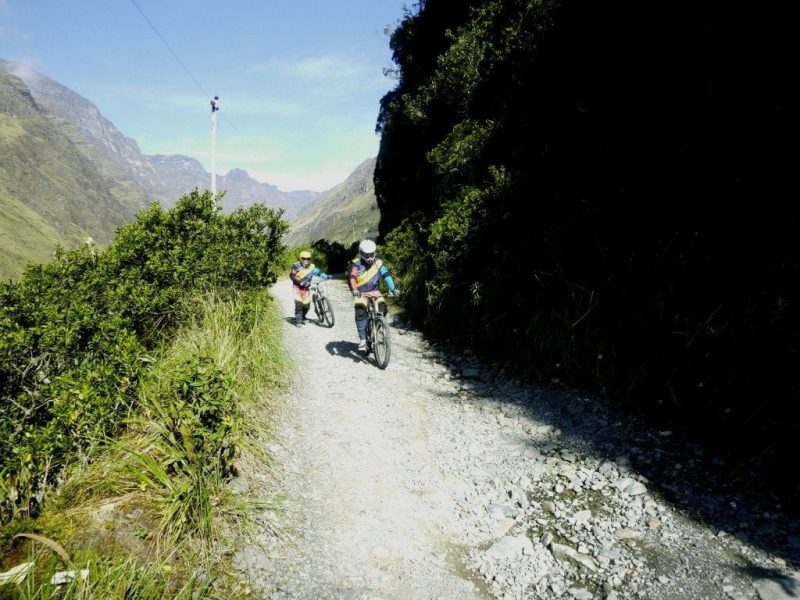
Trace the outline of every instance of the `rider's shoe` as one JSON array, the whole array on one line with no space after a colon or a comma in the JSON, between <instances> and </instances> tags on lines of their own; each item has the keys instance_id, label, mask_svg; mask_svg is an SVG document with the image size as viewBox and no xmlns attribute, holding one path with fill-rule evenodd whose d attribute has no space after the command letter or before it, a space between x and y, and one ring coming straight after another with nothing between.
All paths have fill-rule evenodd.
<instances>
[{"instance_id":1,"label":"rider's shoe","mask_svg":"<svg viewBox=\"0 0 800 600\"><path fill-rule=\"evenodd\" d=\"M300 327L302 323L302 321L296 318L292 321L295 326L296 327Z\"/></svg>"},{"instance_id":2,"label":"rider's shoe","mask_svg":"<svg viewBox=\"0 0 800 600\"><path fill-rule=\"evenodd\" d=\"M358 351L362 352L366 352L367 348L367 344L366 340L361 340L358 345Z\"/></svg>"}]
</instances>

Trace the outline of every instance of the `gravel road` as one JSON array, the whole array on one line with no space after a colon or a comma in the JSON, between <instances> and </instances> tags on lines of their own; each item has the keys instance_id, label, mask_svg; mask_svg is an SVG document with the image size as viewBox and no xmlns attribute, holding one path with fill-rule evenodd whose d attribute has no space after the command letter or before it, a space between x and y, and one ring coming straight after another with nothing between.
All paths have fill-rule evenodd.
<instances>
[{"instance_id":1,"label":"gravel road","mask_svg":"<svg viewBox=\"0 0 800 600\"><path fill-rule=\"evenodd\" d=\"M311 321L299 328L288 323L293 311L290 282L280 282L272 289L286 317L285 344L294 361L290 389L276 417L276 441L270 449L278 467L269 492L284 497L282 512L264 515L264 523L277 521L285 535L275 536L266 526L234 556L234 566L249 582L256 598L429 598L603 598L718 598L776 600L800 597L800 527L775 505L761 504L713 483L719 460L671 432L653 430L618 412L602 400L554 385L544 388L510 381L500 370L482 365L470 352L457 354L436 348L391 312L393 354L388 368L382 371L358 353L352 302L344 280L327 285L337 319L331 330ZM250 480L266 479L250 472Z\"/></svg>"}]
</instances>

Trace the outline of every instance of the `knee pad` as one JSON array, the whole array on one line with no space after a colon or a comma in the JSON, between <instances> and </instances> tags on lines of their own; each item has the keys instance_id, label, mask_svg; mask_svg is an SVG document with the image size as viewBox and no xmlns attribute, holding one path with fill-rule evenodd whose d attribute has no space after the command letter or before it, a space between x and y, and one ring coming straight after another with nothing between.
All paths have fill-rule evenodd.
<instances>
[{"instance_id":1,"label":"knee pad","mask_svg":"<svg viewBox=\"0 0 800 600\"><path fill-rule=\"evenodd\" d=\"M366 320L368 316L368 312L366 306L356 305L355 308L355 316L356 320Z\"/></svg>"}]
</instances>

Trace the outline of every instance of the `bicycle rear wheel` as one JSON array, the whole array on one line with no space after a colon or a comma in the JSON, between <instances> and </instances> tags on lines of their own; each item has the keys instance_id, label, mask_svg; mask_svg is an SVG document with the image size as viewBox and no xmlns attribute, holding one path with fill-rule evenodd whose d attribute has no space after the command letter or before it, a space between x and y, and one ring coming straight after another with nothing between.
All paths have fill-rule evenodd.
<instances>
[{"instance_id":1,"label":"bicycle rear wheel","mask_svg":"<svg viewBox=\"0 0 800 600\"><path fill-rule=\"evenodd\" d=\"M323 297L320 302L320 307L322 312L321 316L321 320L325 326L329 328L333 327L335 320L334 312L331 303L327 297Z\"/></svg>"},{"instance_id":2,"label":"bicycle rear wheel","mask_svg":"<svg viewBox=\"0 0 800 600\"><path fill-rule=\"evenodd\" d=\"M373 348L376 364L380 369L385 369L389 362L391 354L391 343L389 327L382 315L376 315L374 321L372 334L373 344Z\"/></svg>"}]
</instances>

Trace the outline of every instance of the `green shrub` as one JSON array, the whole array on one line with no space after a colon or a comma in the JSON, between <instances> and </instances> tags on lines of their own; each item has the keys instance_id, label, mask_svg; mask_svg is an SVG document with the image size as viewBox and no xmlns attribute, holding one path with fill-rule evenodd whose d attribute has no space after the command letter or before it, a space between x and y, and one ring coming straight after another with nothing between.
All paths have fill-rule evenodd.
<instances>
[{"instance_id":1,"label":"green shrub","mask_svg":"<svg viewBox=\"0 0 800 600\"><path fill-rule=\"evenodd\" d=\"M51 263L29 267L18 281L0 285L0 498L0 522L18 513L34 513L48 483L54 480L67 461L74 460L101 439L116 432L136 400L138 384L150 359L149 354L185 317L183 299L202 289L256 289L271 285L280 273L281 239L287 227L279 212L257 205L223 216L211 193L194 191L180 199L175 208L165 211L155 205L139 214L135 222L120 229L114 243L102 253L89 246L70 251L59 250Z\"/></svg>"},{"instance_id":2,"label":"green shrub","mask_svg":"<svg viewBox=\"0 0 800 600\"><path fill-rule=\"evenodd\" d=\"M154 404L156 418L165 438L175 443L183 449L183 462L193 465L218 464L223 475L232 471L235 448L229 435L234 427L233 421L235 404L231 397L231 382L227 380L224 372L209 357L191 357L175 372L171 393Z\"/></svg>"},{"instance_id":3,"label":"green shrub","mask_svg":"<svg viewBox=\"0 0 800 600\"><path fill-rule=\"evenodd\" d=\"M353 257L346 247L341 243L337 241L332 241L320 239L312 242L311 247L315 260L319 257L319 266L325 271L329 273L343 273Z\"/></svg>"}]
</instances>

